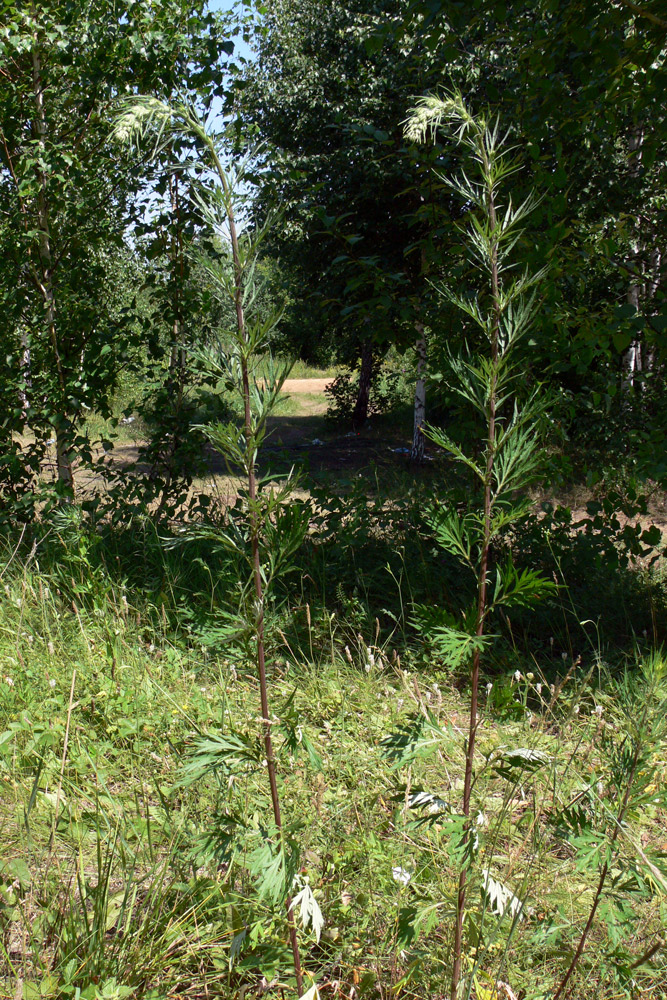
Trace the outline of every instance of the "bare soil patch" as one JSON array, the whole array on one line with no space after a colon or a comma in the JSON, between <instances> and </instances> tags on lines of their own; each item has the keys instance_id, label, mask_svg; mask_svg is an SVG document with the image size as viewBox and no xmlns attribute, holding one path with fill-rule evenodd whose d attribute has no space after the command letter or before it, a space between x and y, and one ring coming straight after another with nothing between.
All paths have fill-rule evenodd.
<instances>
[{"instance_id":1,"label":"bare soil patch","mask_svg":"<svg viewBox=\"0 0 667 1000\"><path fill-rule=\"evenodd\" d=\"M307 379L287 379L283 385L283 391L288 393L297 394L309 394L324 393L325 389L334 379L329 378L309 378Z\"/></svg>"}]
</instances>

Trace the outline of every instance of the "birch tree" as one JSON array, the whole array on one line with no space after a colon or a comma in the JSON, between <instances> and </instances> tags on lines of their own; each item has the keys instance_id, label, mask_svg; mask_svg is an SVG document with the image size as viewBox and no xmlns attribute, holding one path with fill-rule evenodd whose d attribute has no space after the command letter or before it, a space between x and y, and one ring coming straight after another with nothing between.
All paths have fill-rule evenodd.
<instances>
[{"instance_id":1,"label":"birch tree","mask_svg":"<svg viewBox=\"0 0 667 1000\"><path fill-rule=\"evenodd\" d=\"M11 360L4 374L9 392L1 394L4 424L14 435L29 427L37 439L56 438L56 478L61 492L73 494L75 462L93 455L81 422L88 411L109 415L118 370L137 332L117 312L108 280L110 257L123 250L125 231L142 212L137 200L148 173L117 154L109 141L109 109L115 97L139 86L163 92L177 86L206 86L210 95L221 85L220 65L209 58L217 30L215 19L205 14L204 0L194 5L178 0L160 4L104 0L91 10L89 5L58 0L20 5L3 0L3 22L0 28L0 205L5 223L4 244L8 251L0 264L0 298L8 321L2 334L4 354ZM14 447L15 467L20 466L20 448Z\"/></svg>"}]
</instances>

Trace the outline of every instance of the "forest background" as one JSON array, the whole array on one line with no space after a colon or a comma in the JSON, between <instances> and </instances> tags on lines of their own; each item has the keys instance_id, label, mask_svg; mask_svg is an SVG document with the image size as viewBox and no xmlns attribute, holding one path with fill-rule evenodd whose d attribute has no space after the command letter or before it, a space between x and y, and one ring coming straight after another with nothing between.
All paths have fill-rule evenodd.
<instances>
[{"instance_id":1,"label":"forest background","mask_svg":"<svg viewBox=\"0 0 667 1000\"><path fill-rule=\"evenodd\" d=\"M0 735L0 960L6 997L233 996L272 991L285 996L537 998L665 996L664 689L665 357L666 19L658 1L612 3L389 0L329 5L303 0L246 1L227 12L193 0L2 3L0 19L0 525L2 532Z\"/></svg>"}]
</instances>

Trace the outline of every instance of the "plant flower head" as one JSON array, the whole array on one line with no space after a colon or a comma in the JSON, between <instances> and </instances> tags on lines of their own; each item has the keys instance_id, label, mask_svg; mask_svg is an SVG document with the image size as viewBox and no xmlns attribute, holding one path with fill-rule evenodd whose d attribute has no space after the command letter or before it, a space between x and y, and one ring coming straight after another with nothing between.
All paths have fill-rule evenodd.
<instances>
[{"instance_id":1,"label":"plant flower head","mask_svg":"<svg viewBox=\"0 0 667 1000\"><path fill-rule=\"evenodd\" d=\"M138 98L133 98L122 104L122 109L115 123L112 136L119 143L126 144L143 137L150 125L156 123L163 126L167 124L173 115L173 111L168 105L156 98L149 96Z\"/></svg>"},{"instance_id":2,"label":"plant flower head","mask_svg":"<svg viewBox=\"0 0 667 1000\"><path fill-rule=\"evenodd\" d=\"M458 126L459 138L472 129L479 130L480 125L471 114L466 105L460 92L455 91L442 97L434 95L428 95L420 99L408 118L404 123L404 134L407 141L414 142L424 142L428 134L433 134L443 125Z\"/></svg>"}]
</instances>

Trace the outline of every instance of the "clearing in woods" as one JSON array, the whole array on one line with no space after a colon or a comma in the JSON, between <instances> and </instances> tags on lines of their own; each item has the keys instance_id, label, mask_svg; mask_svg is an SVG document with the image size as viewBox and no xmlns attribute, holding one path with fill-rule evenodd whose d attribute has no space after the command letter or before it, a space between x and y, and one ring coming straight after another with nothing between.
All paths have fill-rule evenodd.
<instances>
[{"instance_id":1,"label":"clearing in woods","mask_svg":"<svg viewBox=\"0 0 667 1000\"><path fill-rule=\"evenodd\" d=\"M327 401L325 390L332 378L290 378L284 383L282 399L268 422L270 430L260 456L260 464L278 474L295 466L306 465L312 474L359 472L372 466L405 466L408 457L407 450L411 442L411 413L400 411L398 416L371 418L359 432L327 419ZM137 462L142 441L139 429L136 436L116 441L110 461L119 469ZM211 481L198 480L195 485L199 489L218 491L228 485L229 478L223 460L211 451L210 464ZM82 472L76 481L85 489L86 475Z\"/></svg>"}]
</instances>

